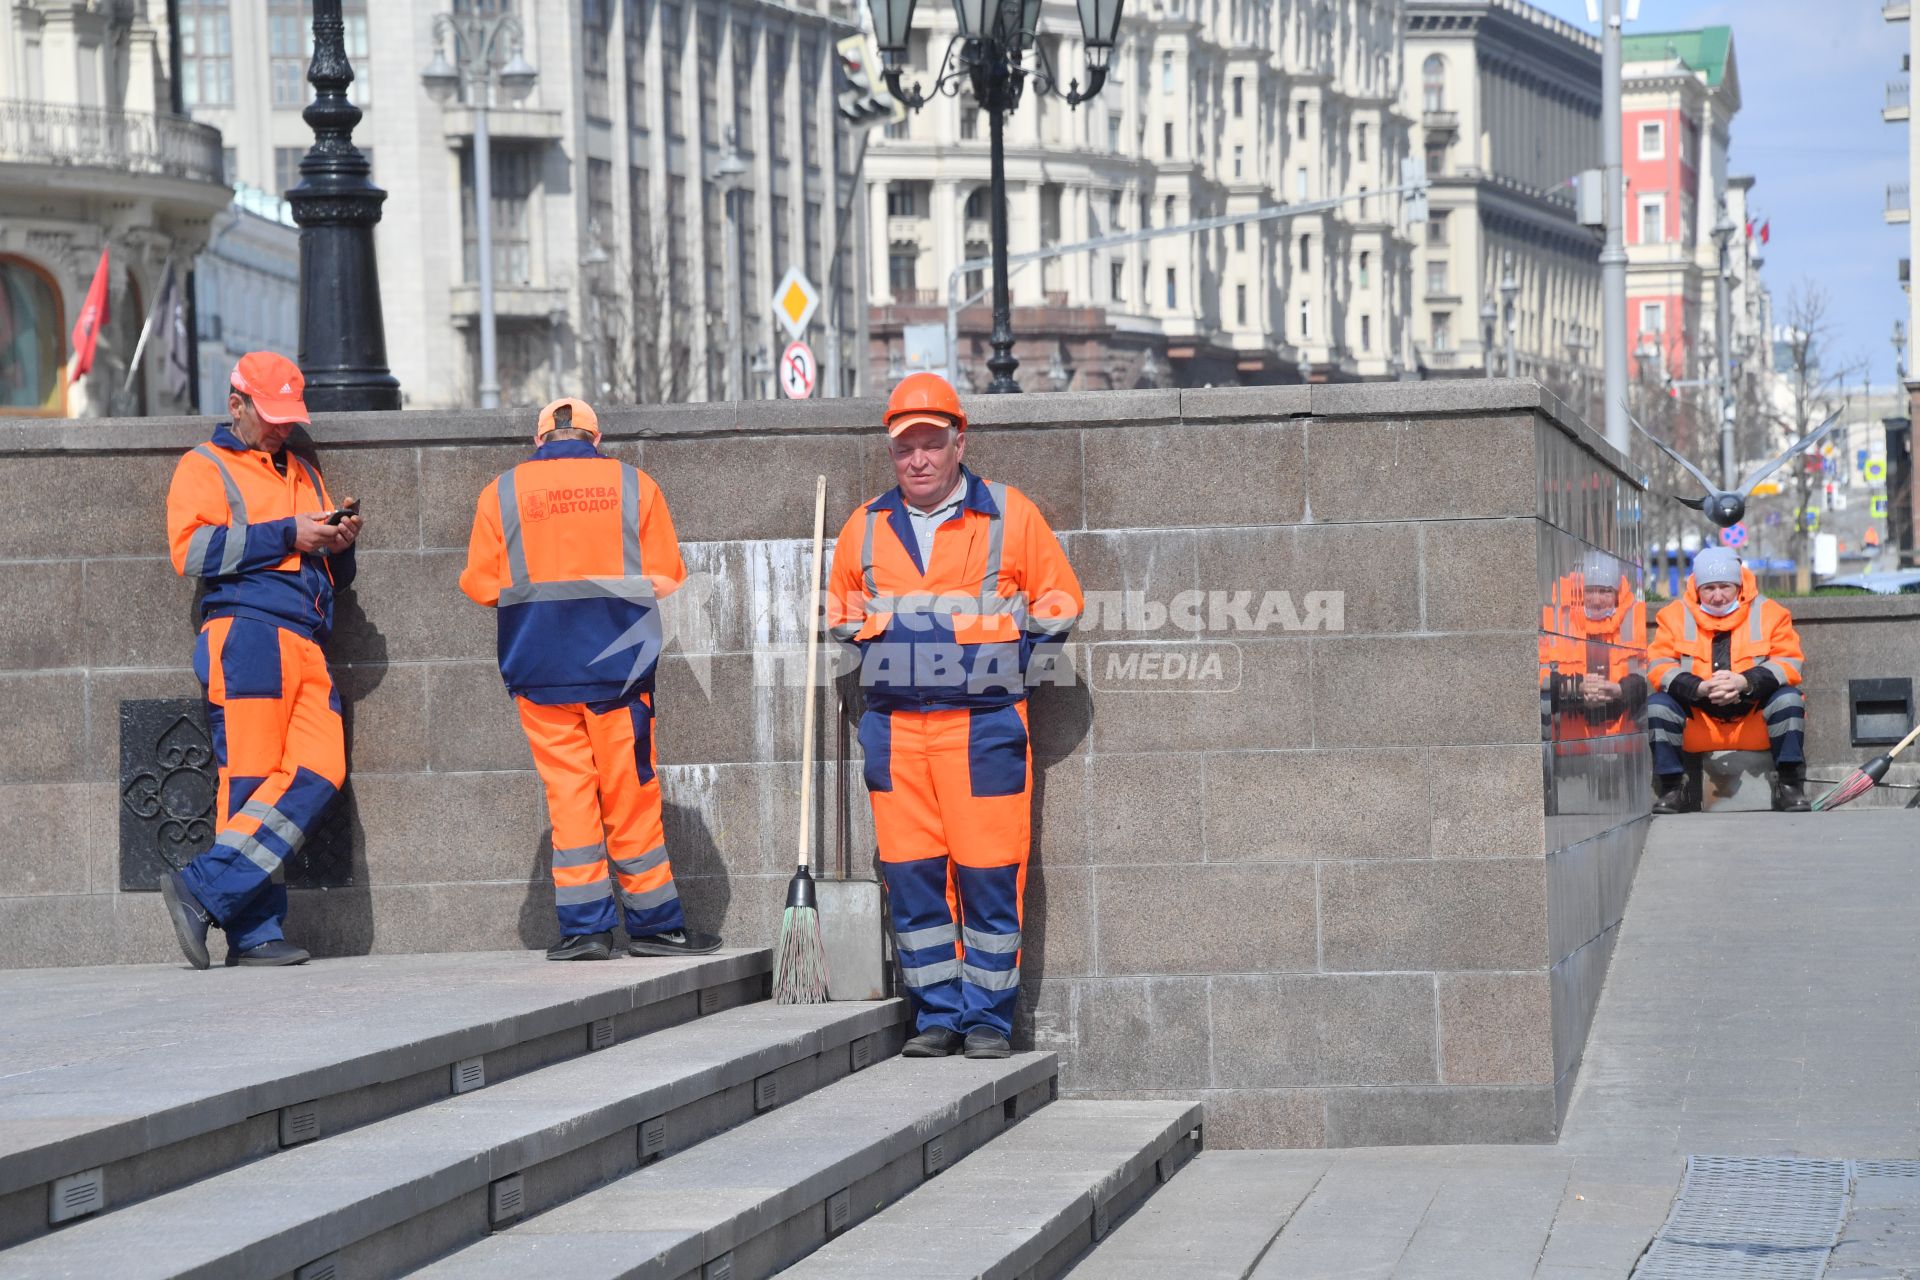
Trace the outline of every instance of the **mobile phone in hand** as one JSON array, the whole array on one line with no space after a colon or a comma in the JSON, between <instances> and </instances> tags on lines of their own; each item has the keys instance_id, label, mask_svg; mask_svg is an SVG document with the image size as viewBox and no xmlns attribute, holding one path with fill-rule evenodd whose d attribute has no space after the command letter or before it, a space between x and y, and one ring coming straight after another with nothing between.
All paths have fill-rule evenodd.
<instances>
[{"instance_id":1,"label":"mobile phone in hand","mask_svg":"<svg viewBox=\"0 0 1920 1280\"><path fill-rule=\"evenodd\" d=\"M339 525L346 517L359 514L360 504L358 498L351 498L341 507L327 514L324 518L324 522L329 525Z\"/></svg>"}]
</instances>

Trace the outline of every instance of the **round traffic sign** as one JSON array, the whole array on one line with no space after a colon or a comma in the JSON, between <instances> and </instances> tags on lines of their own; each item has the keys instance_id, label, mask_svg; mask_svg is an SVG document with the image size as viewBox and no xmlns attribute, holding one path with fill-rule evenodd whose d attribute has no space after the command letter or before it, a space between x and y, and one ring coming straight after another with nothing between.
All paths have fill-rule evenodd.
<instances>
[{"instance_id":1,"label":"round traffic sign","mask_svg":"<svg viewBox=\"0 0 1920 1280\"><path fill-rule=\"evenodd\" d=\"M794 341L784 351L781 358L779 373L780 384L785 395L793 399L803 399L811 396L817 380L817 368L812 351L804 341Z\"/></svg>"},{"instance_id":2,"label":"round traffic sign","mask_svg":"<svg viewBox=\"0 0 1920 1280\"><path fill-rule=\"evenodd\" d=\"M1720 538L1722 544L1730 548L1739 548L1745 545L1748 535L1746 526L1743 522L1721 529Z\"/></svg>"},{"instance_id":3,"label":"round traffic sign","mask_svg":"<svg viewBox=\"0 0 1920 1280\"><path fill-rule=\"evenodd\" d=\"M1862 469L1864 477L1870 484L1880 484L1885 482L1887 471L1887 464L1885 458L1869 458Z\"/></svg>"}]
</instances>

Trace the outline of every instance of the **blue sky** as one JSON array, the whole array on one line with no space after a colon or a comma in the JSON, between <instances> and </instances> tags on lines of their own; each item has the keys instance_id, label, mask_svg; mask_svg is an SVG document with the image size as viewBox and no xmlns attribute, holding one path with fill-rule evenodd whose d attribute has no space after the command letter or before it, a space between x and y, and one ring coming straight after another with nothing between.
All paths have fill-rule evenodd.
<instances>
[{"instance_id":1,"label":"blue sky","mask_svg":"<svg viewBox=\"0 0 1920 1280\"><path fill-rule=\"evenodd\" d=\"M1763 273L1779 313L1791 286L1802 279L1817 281L1830 293L1836 363L1867 361L1875 386L1891 384L1893 376L1892 324L1906 315L1905 297L1897 281L1897 261L1908 253L1907 226L1888 226L1882 214L1886 184L1906 181L1907 126L1881 120L1886 81L1906 78L1899 65L1908 37L1906 25L1884 22L1879 0L1644 0L1631 31L1654 31L1720 24L1731 25L1743 104L1732 125L1731 171L1754 175L1753 207L1772 224ZM1532 0L1537 6L1590 31L1583 0Z\"/></svg>"}]
</instances>

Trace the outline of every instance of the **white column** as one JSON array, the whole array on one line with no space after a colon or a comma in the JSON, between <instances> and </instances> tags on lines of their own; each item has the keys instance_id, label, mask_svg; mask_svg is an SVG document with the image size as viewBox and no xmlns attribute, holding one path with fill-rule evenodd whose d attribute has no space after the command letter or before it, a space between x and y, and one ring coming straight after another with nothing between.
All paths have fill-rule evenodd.
<instances>
[{"instance_id":1,"label":"white column","mask_svg":"<svg viewBox=\"0 0 1920 1280\"><path fill-rule=\"evenodd\" d=\"M888 184L884 179L870 182L868 192L870 252L869 257L869 275L871 295L876 303L884 304L892 302L890 271L888 267Z\"/></svg>"}]
</instances>

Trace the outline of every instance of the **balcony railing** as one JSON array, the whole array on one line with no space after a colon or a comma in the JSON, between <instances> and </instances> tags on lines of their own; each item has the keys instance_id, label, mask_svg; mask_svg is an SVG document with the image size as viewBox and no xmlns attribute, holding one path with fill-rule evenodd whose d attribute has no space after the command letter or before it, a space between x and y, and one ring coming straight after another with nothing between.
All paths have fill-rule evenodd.
<instances>
[{"instance_id":1,"label":"balcony railing","mask_svg":"<svg viewBox=\"0 0 1920 1280\"><path fill-rule=\"evenodd\" d=\"M1425 130L1430 133L1453 133L1458 131L1458 113L1450 110L1427 110L1422 113L1422 123Z\"/></svg>"},{"instance_id":2,"label":"balcony railing","mask_svg":"<svg viewBox=\"0 0 1920 1280\"><path fill-rule=\"evenodd\" d=\"M1910 100L1910 83L1905 79L1887 82L1883 119L1890 121L1906 120L1909 116Z\"/></svg>"},{"instance_id":3,"label":"balcony railing","mask_svg":"<svg viewBox=\"0 0 1920 1280\"><path fill-rule=\"evenodd\" d=\"M897 288L893 290L894 300L897 305L933 305L942 301L940 291L933 288L912 287L914 288Z\"/></svg>"},{"instance_id":4,"label":"balcony railing","mask_svg":"<svg viewBox=\"0 0 1920 1280\"><path fill-rule=\"evenodd\" d=\"M1909 221L1909 187L1907 183L1888 184L1886 191L1885 220L1890 223L1905 223Z\"/></svg>"},{"instance_id":5,"label":"balcony railing","mask_svg":"<svg viewBox=\"0 0 1920 1280\"><path fill-rule=\"evenodd\" d=\"M50 104L20 100L0 100L0 161L116 170L128 174L155 175L212 183L223 183L221 136L216 128L175 116Z\"/></svg>"}]
</instances>

